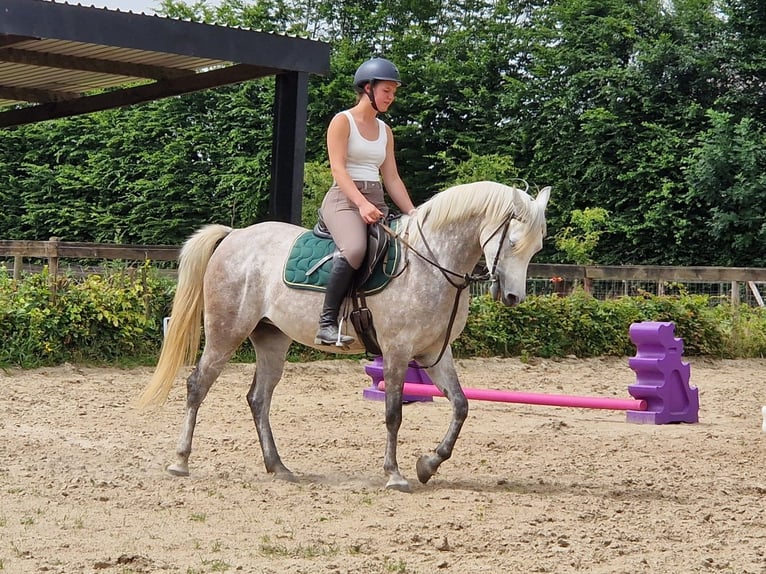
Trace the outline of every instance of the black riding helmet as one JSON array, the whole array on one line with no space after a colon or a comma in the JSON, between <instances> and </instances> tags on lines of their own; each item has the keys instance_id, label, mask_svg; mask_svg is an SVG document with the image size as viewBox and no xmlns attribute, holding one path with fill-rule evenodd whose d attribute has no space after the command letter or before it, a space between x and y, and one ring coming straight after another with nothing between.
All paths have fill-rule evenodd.
<instances>
[{"instance_id":1,"label":"black riding helmet","mask_svg":"<svg viewBox=\"0 0 766 574\"><path fill-rule=\"evenodd\" d=\"M400 85L402 84L399 72L396 66L389 60L382 58L372 58L359 66L354 75L354 87L358 94L364 93L366 84L373 84L378 81L392 81ZM378 111L373 92L370 90L369 97L373 108Z\"/></svg>"}]
</instances>

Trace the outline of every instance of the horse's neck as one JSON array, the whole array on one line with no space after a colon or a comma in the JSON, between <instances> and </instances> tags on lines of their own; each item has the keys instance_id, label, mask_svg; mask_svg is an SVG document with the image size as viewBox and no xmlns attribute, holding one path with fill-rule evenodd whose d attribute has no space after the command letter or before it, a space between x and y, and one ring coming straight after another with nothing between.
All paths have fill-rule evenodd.
<instances>
[{"instance_id":1,"label":"horse's neck","mask_svg":"<svg viewBox=\"0 0 766 574\"><path fill-rule=\"evenodd\" d=\"M436 262L441 266L461 275L471 273L481 257L480 237L480 225L478 221L467 221L457 223L450 223L436 230L424 228L423 233L425 241L435 256Z\"/></svg>"}]
</instances>

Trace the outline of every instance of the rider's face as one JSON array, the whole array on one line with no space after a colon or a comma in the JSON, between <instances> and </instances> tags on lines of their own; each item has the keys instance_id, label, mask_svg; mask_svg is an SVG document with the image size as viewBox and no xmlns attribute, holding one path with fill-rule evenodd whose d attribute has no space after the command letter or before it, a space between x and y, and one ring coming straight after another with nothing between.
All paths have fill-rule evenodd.
<instances>
[{"instance_id":1,"label":"rider's face","mask_svg":"<svg viewBox=\"0 0 766 574\"><path fill-rule=\"evenodd\" d=\"M374 82L374 86L368 86L368 89L373 90L376 105L381 112L385 112L394 101L398 87L398 82L385 80L383 81Z\"/></svg>"}]
</instances>

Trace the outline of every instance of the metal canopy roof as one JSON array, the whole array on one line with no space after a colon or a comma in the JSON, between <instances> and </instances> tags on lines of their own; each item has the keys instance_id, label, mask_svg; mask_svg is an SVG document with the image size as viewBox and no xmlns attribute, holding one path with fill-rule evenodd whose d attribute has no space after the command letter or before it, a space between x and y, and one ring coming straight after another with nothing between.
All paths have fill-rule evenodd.
<instances>
[{"instance_id":1,"label":"metal canopy roof","mask_svg":"<svg viewBox=\"0 0 766 574\"><path fill-rule=\"evenodd\" d=\"M138 103L272 75L276 77L274 156L272 160L272 213L283 219L293 221L300 218L308 74L326 74L329 70L330 45L321 42L248 30L41 0L0 0L0 128L81 114ZM289 180L293 199L286 203L274 193L284 182L280 179Z\"/></svg>"},{"instance_id":2,"label":"metal canopy roof","mask_svg":"<svg viewBox=\"0 0 766 574\"><path fill-rule=\"evenodd\" d=\"M326 73L329 69L329 45L320 42L259 32L83 6L39 0L0 0L0 127L5 127L137 103L285 72ZM18 104L36 103L32 108L17 109ZM108 93L93 94L107 88L122 88Z\"/></svg>"}]
</instances>

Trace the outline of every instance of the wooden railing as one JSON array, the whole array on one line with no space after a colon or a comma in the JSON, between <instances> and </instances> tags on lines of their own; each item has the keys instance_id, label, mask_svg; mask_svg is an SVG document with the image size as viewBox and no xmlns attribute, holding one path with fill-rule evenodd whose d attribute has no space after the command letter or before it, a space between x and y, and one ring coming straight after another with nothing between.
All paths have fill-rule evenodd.
<instances>
[{"instance_id":1,"label":"wooden railing","mask_svg":"<svg viewBox=\"0 0 766 574\"><path fill-rule=\"evenodd\" d=\"M58 276L59 260L63 258L79 259L126 260L143 261L147 260L160 261L172 261L177 260L180 250L179 246L159 245L122 245L78 242L64 242L54 237L47 241L0 240L0 257L14 257L13 274L14 279L19 279L23 266L23 259L28 258L43 259L49 267L50 276L54 277Z\"/></svg>"},{"instance_id":2,"label":"wooden railing","mask_svg":"<svg viewBox=\"0 0 766 574\"><path fill-rule=\"evenodd\" d=\"M742 267L706 267L698 266L692 267L648 265L644 266L631 265L613 266L606 266L594 265L589 266L556 264L529 264L529 275L537 277L560 277L567 279L646 281L681 282L699 282L720 283L734 281L745 281L766 282L766 268Z\"/></svg>"},{"instance_id":3,"label":"wooden railing","mask_svg":"<svg viewBox=\"0 0 766 574\"><path fill-rule=\"evenodd\" d=\"M766 283L766 268L742 267L721 267L638 266L632 265L616 266L549 264L531 263L527 272L530 278L560 279L566 282L578 282L587 290L593 281L653 282L657 284L658 294L662 294L665 284L670 282L687 283L731 283L732 303L739 303L739 283L747 284L760 305L764 305L755 283ZM19 279L25 258L41 259L47 263L52 278L58 276L60 259L92 259L146 261L175 261L178 257L181 247L166 245L125 245L71 242L64 242L53 236L49 241L0 240L0 257L14 257L13 278Z\"/></svg>"},{"instance_id":4,"label":"wooden railing","mask_svg":"<svg viewBox=\"0 0 766 574\"><path fill-rule=\"evenodd\" d=\"M664 266L652 265L640 266L634 265L610 266L592 265L588 266L557 264L529 264L528 277L546 277L578 282L589 292L593 281L622 281L626 284L638 282L650 282L656 284L656 293L663 296L666 283L702 283L715 284L726 283L730 284L731 300L732 304L740 304L740 283L745 283L759 305L764 307L764 302L756 284L766 282L766 268L744 267Z\"/></svg>"}]
</instances>

